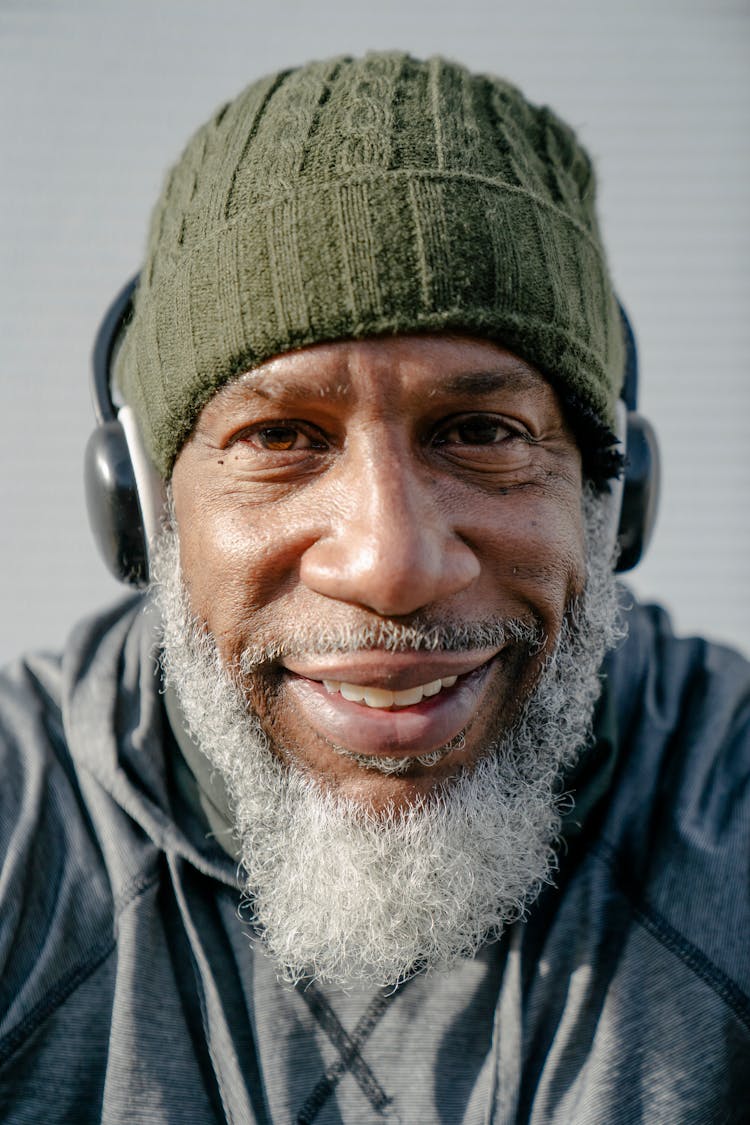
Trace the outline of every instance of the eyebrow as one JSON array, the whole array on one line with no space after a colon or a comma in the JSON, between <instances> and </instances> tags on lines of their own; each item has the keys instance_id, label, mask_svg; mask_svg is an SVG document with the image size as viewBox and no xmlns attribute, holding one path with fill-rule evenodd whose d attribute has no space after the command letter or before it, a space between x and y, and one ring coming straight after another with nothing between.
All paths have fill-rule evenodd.
<instances>
[{"instance_id":1,"label":"eyebrow","mask_svg":"<svg viewBox=\"0 0 750 1125\"><path fill-rule=\"evenodd\" d=\"M353 393L350 384L339 381L311 385L309 381L296 380L292 377L268 377L257 385L246 384L248 391L262 398L275 400L316 398L328 401L343 401L349 399Z\"/></svg>"},{"instance_id":2,"label":"eyebrow","mask_svg":"<svg viewBox=\"0 0 750 1125\"><path fill-rule=\"evenodd\" d=\"M514 364L505 366L500 370L456 373L445 377L440 383L429 390L428 394L432 396L439 392L459 395L480 396L490 394L499 390L527 390L535 388L543 381L543 377L525 365Z\"/></svg>"},{"instance_id":3,"label":"eyebrow","mask_svg":"<svg viewBox=\"0 0 750 1125\"><path fill-rule=\"evenodd\" d=\"M351 397L351 388L349 384L340 380L315 385L308 380L297 379L293 376L284 376L255 369L243 374L226 388L228 393L247 394L255 395L261 398L275 400L320 398L329 401L340 401Z\"/></svg>"}]
</instances>

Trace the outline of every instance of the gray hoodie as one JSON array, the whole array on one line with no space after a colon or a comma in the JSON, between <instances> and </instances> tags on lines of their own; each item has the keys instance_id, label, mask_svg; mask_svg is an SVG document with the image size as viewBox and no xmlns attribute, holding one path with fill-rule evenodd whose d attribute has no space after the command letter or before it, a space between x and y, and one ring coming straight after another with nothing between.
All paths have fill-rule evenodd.
<instances>
[{"instance_id":1,"label":"gray hoodie","mask_svg":"<svg viewBox=\"0 0 750 1125\"><path fill-rule=\"evenodd\" d=\"M698 640L676 640L662 610L632 607L628 641L606 661L596 742L569 780L577 805L568 818L556 884L541 895L528 916L478 959L477 992L466 1008L450 975L418 978L393 996L339 1002L318 988L292 993L278 985L265 955L243 935L236 868L177 779L179 756L160 696L153 622L138 599L80 625L60 659L37 657L13 665L0 680L0 835L0 1119L4 1122L139 1123L340 1121L598 1123L744 1122L750 1119L750 668L737 654Z\"/></svg>"}]
</instances>

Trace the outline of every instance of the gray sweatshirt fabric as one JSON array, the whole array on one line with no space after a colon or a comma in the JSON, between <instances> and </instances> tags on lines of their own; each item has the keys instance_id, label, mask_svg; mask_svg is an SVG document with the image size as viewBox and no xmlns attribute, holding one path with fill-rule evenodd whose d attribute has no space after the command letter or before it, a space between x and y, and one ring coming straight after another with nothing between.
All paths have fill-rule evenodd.
<instances>
[{"instance_id":1,"label":"gray sweatshirt fabric","mask_svg":"<svg viewBox=\"0 0 750 1125\"><path fill-rule=\"evenodd\" d=\"M138 599L80 625L61 658L37 657L16 663L0 679L0 855L0 1121L143 1123L411 1122L652 1123L745 1122L750 1102L750 665L737 655L702 641L674 639L662 610L633 606L628 641L607 660L597 743L570 778L577 805L568 819L556 885L544 892L527 917L455 976L417 978L393 995L333 996L320 988L285 992L236 915L239 899L235 866L174 777L179 753L166 719L157 668L154 623Z\"/></svg>"}]
</instances>

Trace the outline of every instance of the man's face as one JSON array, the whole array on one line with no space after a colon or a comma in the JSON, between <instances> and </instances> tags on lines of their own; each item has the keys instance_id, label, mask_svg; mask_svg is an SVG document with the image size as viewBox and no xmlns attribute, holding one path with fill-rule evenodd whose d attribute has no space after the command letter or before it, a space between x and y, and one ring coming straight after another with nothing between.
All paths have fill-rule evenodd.
<instances>
[{"instance_id":1,"label":"man's face","mask_svg":"<svg viewBox=\"0 0 750 1125\"><path fill-rule=\"evenodd\" d=\"M407 803L474 762L511 725L557 641L568 606L584 587L580 454L550 383L517 356L485 340L439 335L415 335L317 345L272 360L219 391L205 407L175 466L172 483L183 573L193 611L214 636L223 662L240 677L276 752L331 789L376 808ZM532 645L491 626L510 618L525 623L544 641ZM416 650L389 643L401 625L418 629L422 638ZM469 640L431 650L428 635L447 628ZM367 764L402 760L406 772L383 773ZM452 746L436 765L416 760Z\"/></svg>"}]
</instances>

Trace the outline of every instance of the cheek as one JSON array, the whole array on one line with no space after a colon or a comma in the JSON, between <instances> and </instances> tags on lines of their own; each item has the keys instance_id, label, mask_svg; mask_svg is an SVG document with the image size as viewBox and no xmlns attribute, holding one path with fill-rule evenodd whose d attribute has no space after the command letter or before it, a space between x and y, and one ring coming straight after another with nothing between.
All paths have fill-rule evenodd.
<instances>
[{"instance_id":1,"label":"cheek","mask_svg":"<svg viewBox=\"0 0 750 1125\"><path fill-rule=\"evenodd\" d=\"M530 498L526 495L521 504L509 498L505 505L494 504L492 518L485 518L474 529L476 550L482 561L482 571L488 583L499 590L508 592L519 612L530 611L545 622L547 628L556 631L570 602L583 591L586 570L583 526L579 498L572 496L553 501L548 497Z\"/></svg>"},{"instance_id":2,"label":"cheek","mask_svg":"<svg viewBox=\"0 0 750 1125\"><path fill-rule=\"evenodd\" d=\"M215 636L222 656L229 660L238 655L254 631L261 627L276 605L296 588L300 556L311 537L286 504L250 506L230 494L205 496L197 503L195 493L175 492L175 509L180 539L181 563L193 610Z\"/></svg>"}]
</instances>

